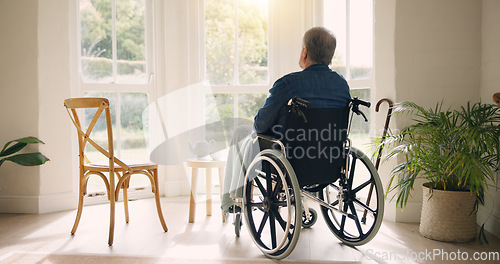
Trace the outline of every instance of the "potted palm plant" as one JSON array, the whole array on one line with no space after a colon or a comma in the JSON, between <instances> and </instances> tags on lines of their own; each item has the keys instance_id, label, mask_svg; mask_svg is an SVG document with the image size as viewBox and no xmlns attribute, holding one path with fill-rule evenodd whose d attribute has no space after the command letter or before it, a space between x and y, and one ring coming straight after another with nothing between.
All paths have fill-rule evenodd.
<instances>
[{"instance_id":1,"label":"potted palm plant","mask_svg":"<svg viewBox=\"0 0 500 264\"><path fill-rule=\"evenodd\" d=\"M385 148L389 150L384 160L400 157L396 160L401 162L393 168L386 193L394 192L393 198L397 198L396 203L401 209L405 207L413 189L416 180L422 178L427 182L423 184L424 197L419 231L425 237L437 240L446 241L463 242L473 240L477 232L476 212L479 204L484 202L484 195L490 185L495 187L495 173L499 170L500 110L496 105L477 103L469 103L457 110L442 110L442 102L437 104L435 108L426 109L412 102L403 102L394 106L393 113L399 116L405 113L412 116L412 124L395 133L391 132L385 137L377 140L375 144L377 148Z\"/></svg>"}]
</instances>

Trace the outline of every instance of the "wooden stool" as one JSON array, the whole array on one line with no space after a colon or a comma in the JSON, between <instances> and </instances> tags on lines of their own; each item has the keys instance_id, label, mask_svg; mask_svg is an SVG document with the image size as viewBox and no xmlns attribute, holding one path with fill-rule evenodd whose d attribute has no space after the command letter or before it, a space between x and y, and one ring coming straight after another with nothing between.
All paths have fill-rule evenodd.
<instances>
[{"instance_id":1,"label":"wooden stool","mask_svg":"<svg viewBox=\"0 0 500 264\"><path fill-rule=\"evenodd\" d=\"M198 169L202 168L206 168L206 212L207 216L211 216L212 210L212 168L218 168L219 175L220 191L220 198L222 202L222 188L223 184L224 170L226 163L225 161L215 160L189 159L185 161L185 165L192 168L191 183L190 199L189 214L189 223L194 223L195 216L196 202L197 187ZM223 223L226 219L222 213L222 217Z\"/></svg>"}]
</instances>

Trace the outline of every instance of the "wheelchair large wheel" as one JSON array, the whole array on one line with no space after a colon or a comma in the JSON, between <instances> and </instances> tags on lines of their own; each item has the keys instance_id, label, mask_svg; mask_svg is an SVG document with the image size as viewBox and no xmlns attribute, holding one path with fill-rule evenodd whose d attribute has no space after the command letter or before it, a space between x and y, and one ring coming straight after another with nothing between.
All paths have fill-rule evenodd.
<instances>
[{"instance_id":1,"label":"wheelchair large wheel","mask_svg":"<svg viewBox=\"0 0 500 264\"><path fill-rule=\"evenodd\" d=\"M370 160L366 156L363 152L355 148L351 148L349 165L346 173L347 177L345 184L341 184L340 180L333 183L328 186L320 193L318 197L339 210L340 196L344 197L340 206L341 211L347 213L347 216L337 211L321 206L321 211L328 226L335 236L347 245L356 246L362 245L370 241L377 233L382 222L384 209L384 196L383 187L377 171Z\"/></svg>"},{"instance_id":2,"label":"wheelchair large wheel","mask_svg":"<svg viewBox=\"0 0 500 264\"><path fill-rule=\"evenodd\" d=\"M275 259L281 259L287 257L293 250L298 240L301 228L302 216L302 210L300 188L294 172L288 161L281 153L275 150L263 150L256 157L248 168L244 183L243 200L243 209L246 225L253 241L264 254L269 257Z\"/></svg>"}]
</instances>

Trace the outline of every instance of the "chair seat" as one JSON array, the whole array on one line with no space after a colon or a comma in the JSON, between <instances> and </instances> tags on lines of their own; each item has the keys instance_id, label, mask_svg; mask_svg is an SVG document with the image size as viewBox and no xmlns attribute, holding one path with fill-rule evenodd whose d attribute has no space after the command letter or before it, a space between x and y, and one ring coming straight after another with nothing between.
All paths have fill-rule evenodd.
<instances>
[{"instance_id":1,"label":"chair seat","mask_svg":"<svg viewBox=\"0 0 500 264\"><path fill-rule=\"evenodd\" d=\"M155 169L157 168L157 164L151 162L141 161L122 161L127 165L133 170L142 170ZM84 169L86 170L99 171L104 172L109 170L109 163L105 162L92 162L94 163L89 163L84 165ZM122 168L119 164L115 163L114 165L115 169L115 171L122 172L122 171L126 171L126 169Z\"/></svg>"}]
</instances>

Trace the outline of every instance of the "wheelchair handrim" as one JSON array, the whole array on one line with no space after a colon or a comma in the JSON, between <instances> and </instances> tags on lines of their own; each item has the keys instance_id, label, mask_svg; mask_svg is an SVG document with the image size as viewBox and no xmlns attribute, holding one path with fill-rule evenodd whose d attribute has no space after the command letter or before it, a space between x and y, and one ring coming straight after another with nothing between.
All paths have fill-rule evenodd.
<instances>
[{"instance_id":1,"label":"wheelchair handrim","mask_svg":"<svg viewBox=\"0 0 500 264\"><path fill-rule=\"evenodd\" d=\"M286 252L290 247L294 247L298 239L299 233L295 234L295 232L300 232L300 228L295 227L294 232L294 236L287 245L286 243L289 238L285 235L278 245L273 249L269 249L268 246L259 241L251 234L251 237L254 243L258 245L260 250L271 258L284 258L292 251ZM263 161L269 162L273 166L276 168L281 168L276 161L267 155L274 155L277 157L284 167L287 167L286 161L287 159L281 160L282 154L274 150L264 150L259 153L249 166L245 178L243 192L243 197L247 196L247 186L250 181L249 180L251 169L257 163ZM297 212L297 210L301 210L301 202L300 197L295 197L295 208L293 208L290 199L286 200L288 216L290 220L293 214L292 210L295 210L295 215L294 224L296 225L302 221L296 219L300 216L301 218L301 212ZM297 188L298 184L295 179L295 186L289 186L285 176L282 171L278 169L278 175L283 184L282 189L283 187L286 197L291 197L289 187ZM248 229L254 228L250 221L250 216L247 215L248 211L248 206L245 197L243 200L243 205L246 223ZM288 220L283 234L289 234L292 223ZM295 176L290 174L291 184L294 185L293 178ZM283 250L283 254L279 253ZM248 230L252 232L254 230Z\"/></svg>"}]
</instances>

